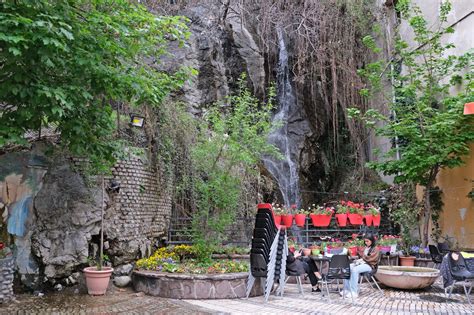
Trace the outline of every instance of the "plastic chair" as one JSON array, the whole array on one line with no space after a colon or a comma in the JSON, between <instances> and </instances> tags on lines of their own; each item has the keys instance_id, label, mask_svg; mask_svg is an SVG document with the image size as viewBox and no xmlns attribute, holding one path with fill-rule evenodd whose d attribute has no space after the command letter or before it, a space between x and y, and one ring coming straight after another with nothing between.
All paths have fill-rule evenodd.
<instances>
[{"instance_id":1,"label":"plastic chair","mask_svg":"<svg viewBox=\"0 0 474 315\"><path fill-rule=\"evenodd\" d=\"M329 294L329 289L328 284L329 280L345 280L343 279L349 280L351 275L350 268L350 261L348 255L335 255L330 259L328 270L326 274L322 274L322 283L327 294L329 301L331 300ZM352 304L354 304L354 300L352 294L351 296ZM345 298L345 292L343 289L343 298ZM323 290L321 290L321 296L323 296Z\"/></svg>"},{"instance_id":2,"label":"plastic chair","mask_svg":"<svg viewBox=\"0 0 474 315\"><path fill-rule=\"evenodd\" d=\"M440 253L441 252L443 254L449 253L450 251L448 243L444 242L440 243L439 242L437 247Z\"/></svg>"},{"instance_id":3,"label":"plastic chair","mask_svg":"<svg viewBox=\"0 0 474 315\"><path fill-rule=\"evenodd\" d=\"M384 296L384 292L383 291L378 284L375 278L376 277L374 277L378 270L378 266L380 262L381 258L381 255L379 255L379 259L377 264L375 268L371 271L362 273L360 275L360 284L362 283L363 279L364 279L374 288L373 283L372 285L372 281L376 286L380 293ZM360 291L360 285L359 288L358 288Z\"/></svg>"},{"instance_id":4,"label":"plastic chair","mask_svg":"<svg viewBox=\"0 0 474 315\"><path fill-rule=\"evenodd\" d=\"M440 264L442 263L443 257L437 246L433 245L429 245L429 250L431 258L434 264L434 267L438 269L439 269Z\"/></svg>"},{"instance_id":5,"label":"plastic chair","mask_svg":"<svg viewBox=\"0 0 474 315\"><path fill-rule=\"evenodd\" d=\"M285 284L287 283L291 276L292 278L292 276L296 277L296 281L298 286L298 288L302 296L304 296L304 292L301 279L302 274L290 272L287 271L286 274ZM283 296L284 292L284 287L282 287L281 290L281 296Z\"/></svg>"},{"instance_id":6,"label":"plastic chair","mask_svg":"<svg viewBox=\"0 0 474 315\"><path fill-rule=\"evenodd\" d=\"M451 253L448 256L450 264L450 272L452 277L454 281L450 289L448 298L450 298L455 284L458 282L462 282L462 283L466 297L471 306L470 293L472 289L472 282L474 279L474 273L469 271L467 268L466 263L462 255L458 252L456 253ZM458 254L458 258L456 261L453 257L452 258L453 254Z\"/></svg>"}]
</instances>

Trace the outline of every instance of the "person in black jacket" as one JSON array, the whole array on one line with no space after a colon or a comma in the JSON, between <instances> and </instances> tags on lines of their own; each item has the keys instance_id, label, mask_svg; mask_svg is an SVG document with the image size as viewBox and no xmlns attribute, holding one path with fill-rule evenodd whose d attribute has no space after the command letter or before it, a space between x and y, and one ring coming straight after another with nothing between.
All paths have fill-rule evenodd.
<instances>
[{"instance_id":1,"label":"person in black jacket","mask_svg":"<svg viewBox=\"0 0 474 315\"><path fill-rule=\"evenodd\" d=\"M287 273L299 274L300 275L306 273L310 280L312 287L312 292L321 292L320 288L317 285L319 279L320 281L321 276L315 263L310 257L302 256L301 251L299 251L294 253L290 252L288 254L286 264L286 269Z\"/></svg>"}]
</instances>

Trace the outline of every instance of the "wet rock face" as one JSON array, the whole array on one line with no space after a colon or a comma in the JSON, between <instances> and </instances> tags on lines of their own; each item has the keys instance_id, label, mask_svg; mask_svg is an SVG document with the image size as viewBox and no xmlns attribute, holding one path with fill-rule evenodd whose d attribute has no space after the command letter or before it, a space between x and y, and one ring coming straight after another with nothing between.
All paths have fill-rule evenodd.
<instances>
[{"instance_id":1,"label":"wet rock face","mask_svg":"<svg viewBox=\"0 0 474 315\"><path fill-rule=\"evenodd\" d=\"M170 56L161 59L160 67L165 70L174 71L183 65L192 67L199 71L198 76L188 83L175 95L175 99L181 100L188 104L192 113L198 115L207 104L222 100L237 86L237 80L243 72L248 73L249 84L258 96L263 96L265 83L264 58L250 33L238 19L230 17L224 22L216 13L216 9L202 5L186 8L181 14L186 16L192 21L190 27L191 37L184 48L174 44L170 45Z\"/></svg>"},{"instance_id":2,"label":"wet rock face","mask_svg":"<svg viewBox=\"0 0 474 315\"><path fill-rule=\"evenodd\" d=\"M56 278L67 277L78 265L86 263L89 255L89 242L93 235L99 234L100 228L101 213L100 206L102 198L99 188L87 188L81 176L73 172L67 162L62 162L49 170L44 178L43 187L38 193L35 199L34 207L37 220L35 231L32 236L32 250L42 261L45 276L49 278Z\"/></svg>"}]
</instances>

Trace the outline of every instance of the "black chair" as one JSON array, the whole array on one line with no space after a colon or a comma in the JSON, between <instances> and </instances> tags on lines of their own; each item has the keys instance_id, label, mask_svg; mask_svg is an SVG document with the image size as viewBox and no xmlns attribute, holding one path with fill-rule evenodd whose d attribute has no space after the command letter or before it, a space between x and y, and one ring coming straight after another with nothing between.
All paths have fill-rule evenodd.
<instances>
[{"instance_id":1,"label":"black chair","mask_svg":"<svg viewBox=\"0 0 474 315\"><path fill-rule=\"evenodd\" d=\"M325 289L329 300L330 300L328 282L334 280L345 280L343 279L349 280L351 275L350 268L350 261L348 255L333 255L330 260L328 270L326 274L322 274L322 284L325 288L321 290L322 297L324 289ZM343 299L346 292L343 289ZM351 294L352 303L354 303L353 297Z\"/></svg>"},{"instance_id":2,"label":"black chair","mask_svg":"<svg viewBox=\"0 0 474 315\"><path fill-rule=\"evenodd\" d=\"M440 253L441 252L443 254L449 253L450 251L450 249L448 243L444 242L440 243L439 242L437 247Z\"/></svg>"},{"instance_id":3,"label":"black chair","mask_svg":"<svg viewBox=\"0 0 474 315\"><path fill-rule=\"evenodd\" d=\"M454 281L451 287L449 294L450 299L455 284L458 282L462 282L462 283L466 297L471 306L470 293L472 289L472 281L474 281L474 273L468 270L466 263L461 253L457 252L455 253L449 253L448 257L450 265L450 272L452 277ZM457 253L458 259L456 260L452 257Z\"/></svg>"},{"instance_id":4,"label":"black chair","mask_svg":"<svg viewBox=\"0 0 474 315\"><path fill-rule=\"evenodd\" d=\"M434 264L434 267L438 269L442 262L443 258L443 256L440 251L439 251L437 246L433 245L429 245L429 250L431 258Z\"/></svg>"},{"instance_id":5,"label":"black chair","mask_svg":"<svg viewBox=\"0 0 474 315\"><path fill-rule=\"evenodd\" d=\"M384 296L384 292L383 291L378 284L375 278L376 277L374 277L378 270L378 266L379 266L382 255L379 254L379 257L378 262L375 268L368 272L361 273L360 276L360 285L362 282L364 278L374 289L373 282L377 288L382 295L383 296ZM360 291L360 287L359 285L359 289ZM372 283L371 281L372 279Z\"/></svg>"}]
</instances>

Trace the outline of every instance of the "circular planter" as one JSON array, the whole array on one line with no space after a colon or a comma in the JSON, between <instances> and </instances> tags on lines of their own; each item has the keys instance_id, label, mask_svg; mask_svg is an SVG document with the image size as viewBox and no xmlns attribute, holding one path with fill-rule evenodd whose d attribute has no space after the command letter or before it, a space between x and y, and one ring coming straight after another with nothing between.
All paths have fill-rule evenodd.
<instances>
[{"instance_id":1,"label":"circular planter","mask_svg":"<svg viewBox=\"0 0 474 315\"><path fill-rule=\"evenodd\" d=\"M373 222L373 217L370 213L369 215L364 215L363 217L367 226L371 226Z\"/></svg>"},{"instance_id":2,"label":"circular planter","mask_svg":"<svg viewBox=\"0 0 474 315\"><path fill-rule=\"evenodd\" d=\"M280 225L281 223L281 219L282 219L281 215L276 215L274 216L275 222L276 225Z\"/></svg>"},{"instance_id":3,"label":"circular planter","mask_svg":"<svg viewBox=\"0 0 474 315\"><path fill-rule=\"evenodd\" d=\"M400 256L399 258L400 262L400 266L414 266L415 261L416 257L412 256Z\"/></svg>"},{"instance_id":4,"label":"circular planter","mask_svg":"<svg viewBox=\"0 0 474 315\"><path fill-rule=\"evenodd\" d=\"M348 216L349 222L353 225L360 225L362 224L363 216L359 214L353 214L351 212Z\"/></svg>"},{"instance_id":5,"label":"circular planter","mask_svg":"<svg viewBox=\"0 0 474 315\"><path fill-rule=\"evenodd\" d=\"M222 299L241 298L246 297L246 288L249 272L221 274L185 274L169 273L146 271L134 271L132 274L132 283L135 291L143 292L149 295L167 298L182 299ZM252 290L250 296L262 295L263 293L260 285L260 281L256 281Z\"/></svg>"},{"instance_id":6,"label":"circular planter","mask_svg":"<svg viewBox=\"0 0 474 315\"><path fill-rule=\"evenodd\" d=\"M5 303L11 300L14 296L13 291L14 266L14 261L12 256L6 258L0 259L0 304Z\"/></svg>"},{"instance_id":7,"label":"circular planter","mask_svg":"<svg viewBox=\"0 0 474 315\"><path fill-rule=\"evenodd\" d=\"M381 217L380 213L379 215L375 215L375 217L373 214L372 221L373 226L380 226Z\"/></svg>"},{"instance_id":8,"label":"circular planter","mask_svg":"<svg viewBox=\"0 0 474 315\"><path fill-rule=\"evenodd\" d=\"M310 217L314 226L317 227L325 227L329 226L331 220L332 214L331 215L319 214L310 214Z\"/></svg>"},{"instance_id":9,"label":"circular planter","mask_svg":"<svg viewBox=\"0 0 474 315\"><path fill-rule=\"evenodd\" d=\"M90 295L104 295L106 292L109 283L110 277L114 269L110 267L103 267L102 270L97 270L97 267L87 267L83 270L86 281L87 288Z\"/></svg>"},{"instance_id":10,"label":"circular planter","mask_svg":"<svg viewBox=\"0 0 474 315\"><path fill-rule=\"evenodd\" d=\"M336 214L336 216L337 222L339 226L343 227L347 226L347 214L345 214L339 213L341 214Z\"/></svg>"},{"instance_id":11,"label":"circular planter","mask_svg":"<svg viewBox=\"0 0 474 315\"><path fill-rule=\"evenodd\" d=\"M408 289L408 290L425 288L432 285L441 273L438 269L418 267L396 266L379 266L375 276L378 281L387 286L400 289Z\"/></svg>"},{"instance_id":12,"label":"circular planter","mask_svg":"<svg viewBox=\"0 0 474 315\"><path fill-rule=\"evenodd\" d=\"M295 224L300 227L304 227L306 219L306 215L304 214L296 214L295 217Z\"/></svg>"},{"instance_id":13,"label":"circular planter","mask_svg":"<svg viewBox=\"0 0 474 315\"><path fill-rule=\"evenodd\" d=\"M293 222L293 215L289 214L285 215L282 215L281 217L282 225L283 225L289 228L292 226Z\"/></svg>"}]
</instances>

